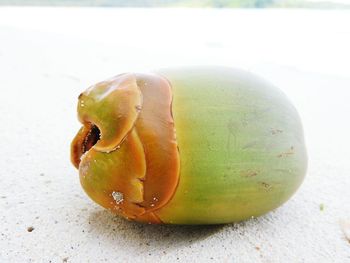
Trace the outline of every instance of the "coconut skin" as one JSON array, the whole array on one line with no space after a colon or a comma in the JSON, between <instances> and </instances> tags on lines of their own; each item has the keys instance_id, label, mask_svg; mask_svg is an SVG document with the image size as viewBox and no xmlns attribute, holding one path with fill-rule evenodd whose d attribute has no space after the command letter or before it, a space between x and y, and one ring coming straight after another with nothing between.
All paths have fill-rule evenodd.
<instances>
[{"instance_id":1,"label":"coconut skin","mask_svg":"<svg viewBox=\"0 0 350 263\"><path fill-rule=\"evenodd\" d=\"M181 224L220 224L240 221L265 214L286 202L296 191L304 179L307 166L307 156L301 121L295 108L283 93L271 84L248 72L224 67L191 67L185 68L164 69L148 74L127 74L97 84L90 88L79 97L78 114L83 126L72 143L71 154L72 162L79 170L81 184L88 195L96 202L106 208L128 219L148 223ZM102 133L97 136L91 132L97 130Z\"/></svg>"}]
</instances>

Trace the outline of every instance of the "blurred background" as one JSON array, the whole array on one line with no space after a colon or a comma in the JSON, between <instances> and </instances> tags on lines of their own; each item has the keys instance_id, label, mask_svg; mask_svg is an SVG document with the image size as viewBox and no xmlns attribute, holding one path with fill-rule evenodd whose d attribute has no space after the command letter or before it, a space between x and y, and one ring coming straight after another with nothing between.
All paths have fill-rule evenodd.
<instances>
[{"instance_id":1,"label":"blurred background","mask_svg":"<svg viewBox=\"0 0 350 263\"><path fill-rule=\"evenodd\" d=\"M51 6L91 6L124 7L203 7L226 8L292 8L290 7L299 8L349 8L350 4L348 0L202 0L204 1L196 0L135 0L131 1L123 0L0 0L1 5L24 5L28 6L31 5L44 6L42 5Z\"/></svg>"},{"instance_id":2,"label":"blurred background","mask_svg":"<svg viewBox=\"0 0 350 263\"><path fill-rule=\"evenodd\" d=\"M0 171L0 262L165 262L276 262L350 262L350 181L349 177L350 135L350 1L342 0L163 0L143 0L135 1L113 0L0 0L0 136L1 140ZM265 216L242 223L215 228L175 227L160 227L137 225L115 217L91 202L82 191L76 171L69 162L70 142L80 126L76 117L77 95L92 84L125 71L145 71L165 67L179 67L187 65L220 65L242 68L261 76L282 89L298 109L304 125L309 157L309 170L304 183L295 196L282 207Z\"/></svg>"}]
</instances>

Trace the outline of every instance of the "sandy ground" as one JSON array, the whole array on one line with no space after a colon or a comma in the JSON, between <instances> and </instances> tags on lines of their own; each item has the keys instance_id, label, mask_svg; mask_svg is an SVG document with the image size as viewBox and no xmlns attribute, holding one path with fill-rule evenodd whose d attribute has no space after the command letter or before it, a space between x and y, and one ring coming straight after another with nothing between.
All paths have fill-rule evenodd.
<instances>
[{"instance_id":1,"label":"sandy ground","mask_svg":"<svg viewBox=\"0 0 350 263\"><path fill-rule=\"evenodd\" d=\"M257 262L350 262L350 244L341 226L350 221L350 127L349 123L350 103L350 11L296 11L162 10L46 8L0 8L0 136L1 140L0 167L0 262ZM181 64L219 64L245 68L266 78L284 90L298 108L304 123L309 156L309 167L307 177L299 191L282 207L264 216L241 223L219 226L153 226L128 222L109 213L90 201L80 187L77 172L69 162L69 144L79 126L76 116L77 95L84 89L98 81L124 71L149 69Z\"/></svg>"}]
</instances>

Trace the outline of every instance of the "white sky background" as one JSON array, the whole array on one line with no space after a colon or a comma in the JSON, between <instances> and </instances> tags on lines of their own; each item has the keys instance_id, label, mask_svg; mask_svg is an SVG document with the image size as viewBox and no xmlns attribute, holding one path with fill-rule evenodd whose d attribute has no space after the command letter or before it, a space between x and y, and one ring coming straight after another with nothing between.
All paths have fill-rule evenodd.
<instances>
[{"instance_id":1,"label":"white sky background","mask_svg":"<svg viewBox=\"0 0 350 263\"><path fill-rule=\"evenodd\" d=\"M203 64L217 64L249 68L255 65L268 63L287 66L309 71L344 76L349 76L350 62L350 16L348 11L344 10L335 11L305 10L240 10L236 11L231 9L216 10L200 9L169 9L165 12L161 9L153 9L146 12L142 9L86 8L31 8L29 13L25 8L0 8L0 29L13 28L38 32L48 32L48 38L58 34L74 40L83 40L87 48L92 42L114 47L115 52L110 57L116 56L124 63L115 63L127 69L130 66L142 69L156 68L170 65ZM43 51L50 52L51 46L43 46ZM135 56L140 57L135 64ZM85 47L80 47L82 53ZM100 49L92 52L102 52ZM84 52L91 53L88 49Z\"/></svg>"},{"instance_id":2,"label":"white sky background","mask_svg":"<svg viewBox=\"0 0 350 263\"><path fill-rule=\"evenodd\" d=\"M341 3L350 4L350 0L307 0L305 1L314 2L326 2Z\"/></svg>"}]
</instances>

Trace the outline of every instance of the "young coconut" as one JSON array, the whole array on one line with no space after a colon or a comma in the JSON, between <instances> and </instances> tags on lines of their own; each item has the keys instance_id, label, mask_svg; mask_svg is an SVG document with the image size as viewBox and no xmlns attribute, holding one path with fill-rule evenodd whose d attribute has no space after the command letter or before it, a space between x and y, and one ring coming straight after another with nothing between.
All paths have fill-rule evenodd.
<instances>
[{"instance_id":1,"label":"young coconut","mask_svg":"<svg viewBox=\"0 0 350 263\"><path fill-rule=\"evenodd\" d=\"M301 122L297 112L282 92L270 84L247 72L223 67L195 67L180 69L168 69L150 74L122 74L92 86L79 96L78 117L83 125L71 144L71 160L79 170L81 185L90 198L102 206L128 219L148 223L183 224L218 224L239 221L264 214L286 202L301 184L306 173L307 157Z\"/></svg>"}]
</instances>

